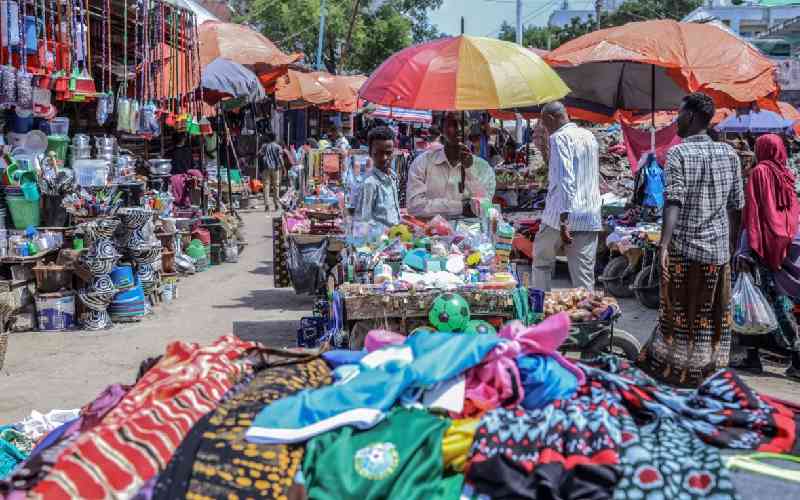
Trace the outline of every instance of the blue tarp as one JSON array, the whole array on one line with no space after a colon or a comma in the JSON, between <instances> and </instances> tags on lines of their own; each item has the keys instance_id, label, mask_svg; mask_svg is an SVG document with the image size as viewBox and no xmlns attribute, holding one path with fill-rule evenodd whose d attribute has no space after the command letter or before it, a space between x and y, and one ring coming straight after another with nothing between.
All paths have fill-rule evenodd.
<instances>
[{"instance_id":1,"label":"blue tarp","mask_svg":"<svg viewBox=\"0 0 800 500\"><path fill-rule=\"evenodd\" d=\"M793 121L784 118L775 112L763 110L759 112L753 112L742 115L734 115L722 121L716 128L719 132L745 133L744 132L762 133L773 132L780 132L792 129Z\"/></svg>"}]
</instances>

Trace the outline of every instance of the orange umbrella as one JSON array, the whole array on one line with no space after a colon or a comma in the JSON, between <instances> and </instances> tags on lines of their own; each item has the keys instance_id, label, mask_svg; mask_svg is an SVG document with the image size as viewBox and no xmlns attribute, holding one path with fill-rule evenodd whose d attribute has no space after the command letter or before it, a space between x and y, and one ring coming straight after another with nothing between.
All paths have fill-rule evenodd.
<instances>
[{"instance_id":1,"label":"orange umbrella","mask_svg":"<svg viewBox=\"0 0 800 500\"><path fill-rule=\"evenodd\" d=\"M358 107L358 90L367 78L363 76L339 76L324 72L317 72L305 73L290 69L285 76L278 78L275 85L275 96L278 101L288 102L295 106L304 105L315 105L328 110L343 112L355 112Z\"/></svg>"},{"instance_id":2,"label":"orange umbrella","mask_svg":"<svg viewBox=\"0 0 800 500\"><path fill-rule=\"evenodd\" d=\"M291 64L301 59L304 55L295 53L288 55L283 52L271 41L261 34L243 25L213 21L207 21L199 26L200 60L202 66L204 67L220 56L248 67L259 73L267 71L271 68Z\"/></svg>"},{"instance_id":3,"label":"orange umbrella","mask_svg":"<svg viewBox=\"0 0 800 500\"><path fill-rule=\"evenodd\" d=\"M288 70L287 74L277 80L275 87L275 97L277 101L292 103L296 103L302 105L320 105L333 102L335 98L326 87L322 85L317 77L318 73L304 73L293 70Z\"/></svg>"},{"instance_id":4,"label":"orange umbrella","mask_svg":"<svg viewBox=\"0 0 800 500\"><path fill-rule=\"evenodd\" d=\"M776 100L779 90L774 64L748 44L729 33L712 25L693 23L680 23L669 19L630 23L623 26L591 32L564 44L544 57L573 91L569 96L615 109L640 110L677 110L683 97L687 92L701 91L711 95L718 107L742 108L756 102L761 108L776 110Z\"/></svg>"},{"instance_id":5,"label":"orange umbrella","mask_svg":"<svg viewBox=\"0 0 800 500\"><path fill-rule=\"evenodd\" d=\"M319 73L317 77L319 82L330 92L333 97L333 103L322 107L341 112L356 112L358 108L358 92L362 85L367 81L367 77L362 75L348 76L339 76L326 73Z\"/></svg>"}]
</instances>

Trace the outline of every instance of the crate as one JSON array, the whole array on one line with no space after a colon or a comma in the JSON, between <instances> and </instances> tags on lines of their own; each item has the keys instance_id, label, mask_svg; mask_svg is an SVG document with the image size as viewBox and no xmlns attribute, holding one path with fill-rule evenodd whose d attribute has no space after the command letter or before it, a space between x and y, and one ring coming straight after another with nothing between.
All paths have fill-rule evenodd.
<instances>
[{"instance_id":1,"label":"crate","mask_svg":"<svg viewBox=\"0 0 800 500\"><path fill-rule=\"evenodd\" d=\"M37 289L40 293L52 293L57 292L62 289L71 289L73 273L72 270L64 266L54 265L38 265L33 267L33 271L35 276Z\"/></svg>"}]
</instances>

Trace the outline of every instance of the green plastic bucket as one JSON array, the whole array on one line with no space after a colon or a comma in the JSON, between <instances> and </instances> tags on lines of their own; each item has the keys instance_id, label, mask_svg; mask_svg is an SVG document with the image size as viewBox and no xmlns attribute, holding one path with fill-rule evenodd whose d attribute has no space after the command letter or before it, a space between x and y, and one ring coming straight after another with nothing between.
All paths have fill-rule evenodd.
<instances>
[{"instance_id":1,"label":"green plastic bucket","mask_svg":"<svg viewBox=\"0 0 800 500\"><path fill-rule=\"evenodd\" d=\"M48 136L48 141L47 152L55 152L57 159L61 161L65 161L67 156L68 148L70 139L68 138L70 137L55 135Z\"/></svg>"},{"instance_id":2,"label":"green plastic bucket","mask_svg":"<svg viewBox=\"0 0 800 500\"><path fill-rule=\"evenodd\" d=\"M25 229L30 226L36 227L40 225L40 208L39 201L28 201L24 196L6 196L6 202L14 225L16 229Z\"/></svg>"}]
</instances>

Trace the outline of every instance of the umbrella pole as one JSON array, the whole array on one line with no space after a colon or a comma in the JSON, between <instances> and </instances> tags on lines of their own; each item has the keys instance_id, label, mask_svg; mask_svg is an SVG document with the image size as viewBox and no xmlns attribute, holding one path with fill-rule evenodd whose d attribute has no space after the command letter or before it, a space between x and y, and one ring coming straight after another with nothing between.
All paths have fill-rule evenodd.
<instances>
[{"instance_id":1,"label":"umbrella pole","mask_svg":"<svg viewBox=\"0 0 800 500\"><path fill-rule=\"evenodd\" d=\"M655 65L651 65L651 139L651 152L655 153L655 137L656 131L655 120L656 82L656 69Z\"/></svg>"},{"instance_id":2,"label":"umbrella pole","mask_svg":"<svg viewBox=\"0 0 800 500\"><path fill-rule=\"evenodd\" d=\"M216 211L220 210L222 184L221 182L222 154L223 148L225 151L225 157L227 161L227 146L223 146L223 141L221 141L219 137L224 131L222 125L222 109L218 104L217 109L217 182L216 205Z\"/></svg>"},{"instance_id":3,"label":"umbrella pole","mask_svg":"<svg viewBox=\"0 0 800 500\"><path fill-rule=\"evenodd\" d=\"M526 167L531 164L530 163L530 140L526 140L525 149ZM526 125L528 132L529 136L531 133L531 123L530 119L526 119Z\"/></svg>"},{"instance_id":4,"label":"umbrella pole","mask_svg":"<svg viewBox=\"0 0 800 500\"><path fill-rule=\"evenodd\" d=\"M465 188L465 181L466 171L463 162L459 162L460 166L460 173L461 175L459 183L459 193L463 195ZM460 122L461 134L460 143L466 143L465 134L465 124L466 116L464 110L461 113L461 124ZM462 29L463 27L463 17L462 19ZM460 144L459 147L460 150Z\"/></svg>"}]
</instances>

